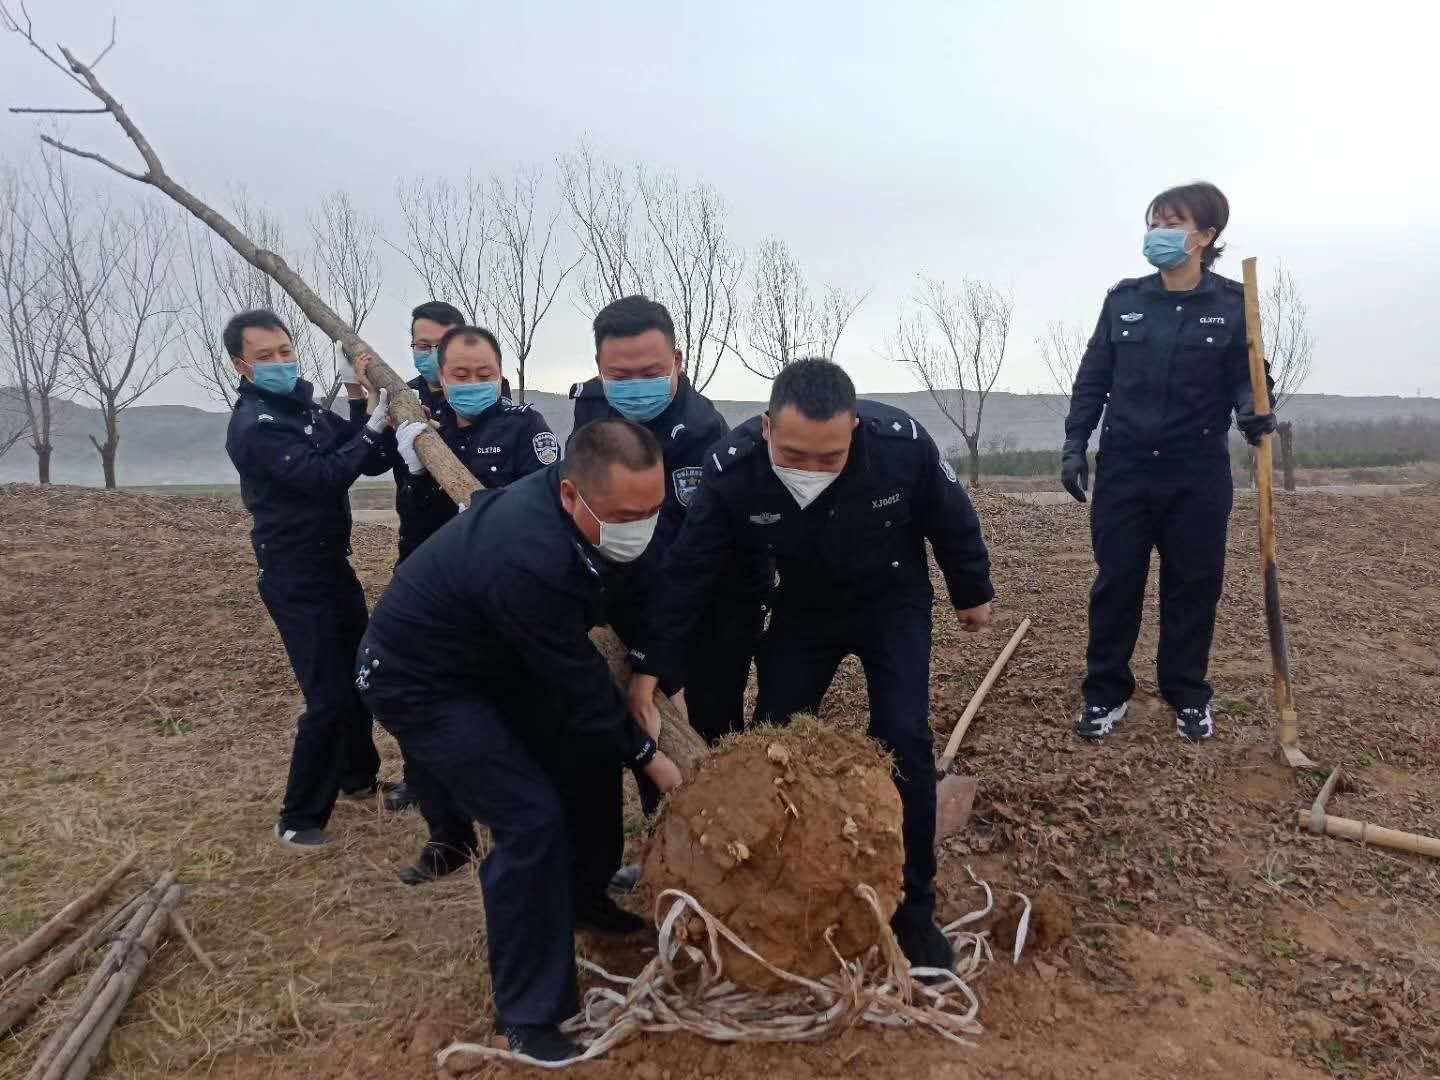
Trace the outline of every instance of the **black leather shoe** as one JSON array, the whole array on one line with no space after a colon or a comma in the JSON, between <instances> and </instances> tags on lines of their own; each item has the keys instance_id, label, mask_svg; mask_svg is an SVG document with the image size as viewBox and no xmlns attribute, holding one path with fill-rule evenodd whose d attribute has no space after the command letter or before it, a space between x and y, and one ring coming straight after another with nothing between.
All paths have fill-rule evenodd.
<instances>
[{"instance_id":1,"label":"black leather shoe","mask_svg":"<svg viewBox=\"0 0 1440 1080\"><path fill-rule=\"evenodd\" d=\"M374 799L379 795L383 794L388 795L400 786L392 781L377 781L371 784L356 788L343 790L340 793L340 797L351 801L362 802Z\"/></svg>"},{"instance_id":2,"label":"black leather shoe","mask_svg":"<svg viewBox=\"0 0 1440 1080\"><path fill-rule=\"evenodd\" d=\"M397 872L402 884L414 887L448 875L467 866L473 857L473 852L453 847L445 844L427 843L414 865Z\"/></svg>"},{"instance_id":3,"label":"black leather shoe","mask_svg":"<svg viewBox=\"0 0 1440 1080\"><path fill-rule=\"evenodd\" d=\"M644 931L648 925L644 919L622 909L610 898L604 895L582 906L578 905L575 914L575 926L577 930L608 937L627 937Z\"/></svg>"},{"instance_id":4,"label":"black leather shoe","mask_svg":"<svg viewBox=\"0 0 1440 1080\"><path fill-rule=\"evenodd\" d=\"M902 951L913 968L930 968L953 970L955 961L954 952L948 940L930 916L912 915L901 911L892 922L892 928ZM920 977L920 981L929 983L940 981L937 976Z\"/></svg>"},{"instance_id":5,"label":"black leather shoe","mask_svg":"<svg viewBox=\"0 0 1440 1080\"><path fill-rule=\"evenodd\" d=\"M561 1033L558 1027L551 1025L546 1026L530 1025L509 1025L501 1028L511 1052L521 1054L540 1061L557 1062L580 1056L582 1052L581 1048Z\"/></svg>"},{"instance_id":6,"label":"black leather shoe","mask_svg":"<svg viewBox=\"0 0 1440 1080\"><path fill-rule=\"evenodd\" d=\"M386 793L383 801L384 809L388 812L398 812L413 806L418 806L419 801L418 796L406 783L401 782Z\"/></svg>"}]
</instances>

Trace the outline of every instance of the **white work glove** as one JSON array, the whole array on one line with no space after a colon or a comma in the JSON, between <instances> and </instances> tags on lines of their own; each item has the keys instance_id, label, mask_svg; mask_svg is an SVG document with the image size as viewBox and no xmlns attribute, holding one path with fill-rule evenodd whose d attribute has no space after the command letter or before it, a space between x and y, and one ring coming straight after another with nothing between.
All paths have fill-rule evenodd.
<instances>
[{"instance_id":1,"label":"white work glove","mask_svg":"<svg viewBox=\"0 0 1440 1080\"><path fill-rule=\"evenodd\" d=\"M366 425L367 429L376 435L381 434L387 425L388 405L388 391L383 387L378 390L375 408Z\"/></svg>"},{"instance_id":2,"label":"white work glove","mask_svg":"<svg viewBox=\"0 0 1440 1080\"><path fill-rule=\"evenodd\" d=\"M350 358L342 353L337 363L336 370L336 376L342 384L349 386L361 384L354 365Z\"/></svg>"},{"instance_id":3,"label":"white work glove","mask_svg":"<svg viewBox=\"0 0 1440 1080\"><path fill-rule=\"evenodd\" d=\"M419 436L430 428L426 423L418 421L410 421L400 424L396 431L396 439L399 454L412 476L421 475L426 472L426 467L420 458L415 448L415 443Z\"/></svg>"}]
</instances>

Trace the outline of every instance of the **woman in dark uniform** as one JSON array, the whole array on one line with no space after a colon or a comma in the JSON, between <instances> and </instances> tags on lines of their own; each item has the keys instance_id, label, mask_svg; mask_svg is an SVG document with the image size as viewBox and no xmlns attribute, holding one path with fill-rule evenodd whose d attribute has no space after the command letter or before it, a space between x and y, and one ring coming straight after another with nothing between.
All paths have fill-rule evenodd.
<instances>
[{"instance_id":1,"label":"woman in dark uniform","mask_svg":"<svg viewBox=\"0 0 1440 1080\"><path fill-rule=\"evenodd\" d=\"M1210 688L1206 675L1217 606L1222 592L1227 526L1233 497L1228 447L1231 415L1252 445L1276 427L1273 414L1255 415L1249 375L1242 286L1210 269L1224 249L1219 242L1229 218L1229 202L1214 184L1198 182L1162 191L1147 207L1143 253L1158 273L1121 281L1110 289L1075 379L1062 454L1062 483L1078 501L1086 501L1088 440L1103 413L1091 523L1097 574L1091 593L1084 703L1075 733L1098 742L1123 717L1136 685L1129 665L1138 634L1152 549L1160 554L1160 633L1157 668L1160 692L1175 711L1178 734L1195 742L1214 736Z\"/></svg>"}]
</instances>

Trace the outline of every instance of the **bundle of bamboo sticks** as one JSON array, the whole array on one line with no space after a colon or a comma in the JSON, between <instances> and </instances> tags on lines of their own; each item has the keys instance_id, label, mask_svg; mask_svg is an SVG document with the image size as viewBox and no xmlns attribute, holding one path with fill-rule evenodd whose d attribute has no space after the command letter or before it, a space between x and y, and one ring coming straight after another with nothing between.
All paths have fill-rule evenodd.
<instances>
[{"instance_id":1,"label":"bundle of bamboo sticks","mask_svg":"<svg viewBox=\"0 0 1440 1080\"><path fill-rule=\"evenodd\" d=\"M184 892L173 871L168 871L83 932L0 1001L0 1036L19 1026L67 977L81 969L95 948L109 940L110 947L55 1031L44 1042L26 1080L83 1080L100 1056L109 1033L130 1000L147 965L167 931L174 926L209 971L214 965L199 949L181 921L178 909ZM7 978L39 958L94 910L136 863L135 853L115 865L102 879L0 957L0 981Z\"/></svg>"}]
</instances>

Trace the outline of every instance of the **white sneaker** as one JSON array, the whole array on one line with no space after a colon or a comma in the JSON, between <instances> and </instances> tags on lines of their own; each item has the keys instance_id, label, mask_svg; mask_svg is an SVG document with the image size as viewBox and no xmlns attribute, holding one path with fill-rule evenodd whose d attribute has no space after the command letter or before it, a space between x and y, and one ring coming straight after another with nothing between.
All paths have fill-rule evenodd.
<instances>
[{"instance_id":1,"label":"white sneaker","mask_svg":"<svg viewBox=\"0 0 1440 1080\"><path fill-rule=\"evenodd\" d=\"M1177 733L1183 738L1195 742L1208 740L1214 737L1215 727L1209 704L1202 708L1196 707L1185 707L1176 710Z\"/></svg>"},{"instance_id":2,"label":"white sneaker","mask_svg":"<svg viewBox=\"0 0 1440 1080\"><path fill-rule=\"evenodd\" d=\"M1103 740L1126 714L1128 707L1128 701L1115 706L1086 705L1078 716L1074 729L1077 736L1088 741L1097 742Z\"/></svg>"}]
</instances>

